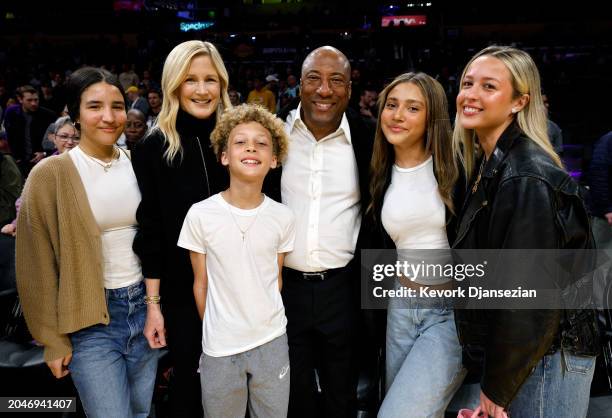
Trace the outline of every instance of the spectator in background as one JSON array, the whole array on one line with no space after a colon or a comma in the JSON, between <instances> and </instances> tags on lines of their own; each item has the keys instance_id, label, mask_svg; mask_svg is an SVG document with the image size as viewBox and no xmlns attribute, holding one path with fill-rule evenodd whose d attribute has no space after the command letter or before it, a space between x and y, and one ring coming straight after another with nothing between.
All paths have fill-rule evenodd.
<instances>
[{"instance_id":1,"label":"spectator in background","mask_svg":"<svg viewBox=\"0 0 612 418\"><path fill-rule=\"evenodd\" d=\"M366 86L362 91L360 98L359 105L359 111L361 115L366 121L371 122L376 122L377 118L376 116L377 112L376 105L378 94L376 90L371 86Z\"/></svg>"},{"instance_id":2,"label":"spectator in background","mask_svg":"<svg viewBox=\"0 0 612 418\"><path fill-rule=\"evenodd\" d=\"M54 136L56 128L56 121L50 124L47 129L44 138L42 142L43 151L48 155L49 155L55 152L57 148L54 140ZM67 106L64 106L63 110L61 111L60 118L68 115Z\"/></svg>"},{"instance_id":3,"label":"spectator in background","mask_svg":"<svg viewBox=\"0 0 612 418\"><path fill-rule=\"evenodd\" d=\"M590 188L589 198L590 210L592 217L592 229L598 249L612 249L612 142L612 130L599 139L594 146L593 152L588 174L588 181Z\"/></svg>"},{"instance_id":4,"label":"spectator in background","mask_svg":"<svg viewBox=\"0 0 612 418\"><path fill-rule=\"evenodd\" d=\"M265 77L266 84L265 88L272 92L274 94L275 98L278 97L279 87L279 80L277 75L275 74L271 74Z\"/></svg>"},{"instance_id":5,"label":"spectator in background","mask_svg":"<svg viewBox=\"0 0 612 418\"><path fill-rule=\"evenodd\" d=\"M52 75L52 79L50 83L54 98L57 102L59 106L58 106L61 110L66 104L66 90L64 77L60 73L56 73Z\"/></svg>"},{"instance_id":6,"label":"spectator in background","mask_svg":"<svg viewBox=\"0 0 612 418\"><path fill-rule=\"evenodd\" d=\"M55 89L56 88L64 84L64 81L62 76L61 73L57 72L54 72L51 77L51 87Z\"/></svg>"},{"instance_id":7,"label":"spectator in background","mask_svg":"<svg viewBox=\"0 0 612 418\"><path fill-rule=\"evenodd\" d=\"M152 127L156 121L157 117L161 110L162 104L162 93L161 89L152 89L147 93L147 97L149 108L147 115L147 126Z\"/></svg>"},{"instance_id":8,"label":"spectator in background","mask_svg":"<svg viewBox=\"0 0 612 418\"><path fill-rule=\"evenodd\" d=\"M279 79L277 91L276 95L276 106L277 112L281 110L283 107L281 103L287 89L287 84L285 80L281 79Z\"/></svg>"},{"instance_id":9,"label":"spectator in background","mask_svg":"<svg viewBox=\"0 0 612 418\"><path fill-rule=\"evenodd\" d=\"M46 156L45 152L43 151L42 144L47 128L56 118L54 112L46 108L39 106L39 98L37 90L31 86L27 85L17 88L17 97L21 105L7 109L4 122L7 137L11 152L19 167L24 177L26 177L33 166Z\"/></svg>"},{"instance_id":10,"label":"spectator in background","mask_svg":"<svg viewBox=\"0 0 612 418\"><path fill-rule=\"evenodd\" d=\"M0 107L2 108L6 108L7 106L7 102L10 97L11 96L7 93L5 85L1 84L0 85Z\"/></svg>"},{"instance_id":11,"label":"spectator in background","mask_svg":"<svg viewBox=\"0 0 612 418\"><path fill-rule=\"evenodd\" d=\"M351 84L352 94L349 100L349 107L356 109L360 108L357 106L360 97L363 86L362 79L362 75L360 69L354 67L351 72Z\"/></svg>"},{"instance_id":12,"label":"spectator in background","mask_svg":"<svg viewBox=\"0 0 612 418\"><path fill-rule=\"evenodd\" d=\"M123 64L123 71L119 75L119 81L122 86L125 92L130 86L137 86L140 80L137 74L135 73L133 64Z\"/></svg>"},{"instance_id":13,"label":"spectator in background","mask_svg":"<svg viewBox=\"0 0 612 418\"><path fill-rule=\"evenodd\" d=\"M0 282L4 284L11 284L13 287L15 283L15 226L10 220L15 218L17 208L17 204L16 200L21 191L22 185L22 176L13 158L0 152L0 224L2 227L0 231Z\"/></svg>"},{"instance_id":14,"label":"spectator in background","mask_svg":"<svg viewBox=\"0 0 612 418\"><path fill-rule=\"evenodd\" d=\"M0 102L0 125L2 124L4 115L4 106L2 102ZM4 90L3 89L5 88L2 86L0 86L0 89ZM0 98L2 93L0 90L0 96Z\"/></svg>"},{"instance_id":15,"label":"spectator in background","mask_svg":"<svg viewBox=\"0 0 612 418\"><path fill-rule=\"evenodd\" d=\"M606 287L610 280L612 273L608 262L612 248L612 130L599 139L594 146L587 177L589 188L589 206L591 218L591 226L597 250L604 250L602 255L603 261L598 266L593 292L601 306L606 307L604 300L607 291Z\"/></svg>"},{"instance_id":16,"label":"spectator in background","mask_svg":"<svg viewBox=\"0 0 612 418\"><path fill-rule=\"evenodd\" d=\"M78 131L71 120L70 116L62 116L56 120L56 122L52 125L53 127L51 138L55 146L55 151L53 155L58 155L73 148L79 144L80 136Z\"/></svg>"},{"instance_id":17,"label":"spectator in background","mask_svg":"<svg viewBox=\"0 0 612 418\"><path fill-rule=\"evenodd\" d=\"M247 99L247 103L252 104L256 104L264 107L268 109L271 113L275 113L276 109L276 103L274 94L269 90L265 87L260 77L256 77L254 80L254 89L250 91Z\"/></svg>"},{"instance_id":18,"label":"spectator in background","mask_svg":"<svg viewBox=\"0 0 612 418\"><path fill-rule=\"evenodd\" d=\"M228 91L229 98L232 105L233 106L237 106L241 104L241 99L240 94L236 89L232 88L231 87Z\"/></svg>"},{"instance_id":19,"label":"spectator in background","mask_svg":"<svg viewBox=\"0 0 612 418\"><path fill-rule=\"evenodd\" d=\"M141 96L140 91L134 84L126 90L126 94L130 103L129 108L134 109L140 110L143 114L147 114L149 109L148 101L145 97Z\"/></svg>"},{"instance_id":20,"label":"spectator in background","mask_svg":"<svg viewBox=\"0 0 612 418\"><path fill-rule=\"evenodd\" d=\"M23 179L15 161L10 155L0 153L0 225L2 225L2 233L10 235L14 235L15 228L5 228L6 225L10 225L16 216L16 211L15 202L20 196L23 183Z\"/></svg>"},{"instance_id":21,"label":"spectator in background","mask_svg":"<svg viewBox=\"0 0 612 418\"><path fill-rule=\"evenodd\" d=\"M447 65L444 65L436 76L436 80L442 85L449 100L449 104L450 106L456 97L457 93L456 78Z\"/></svg>"},{"instance_id":22,"label":"spectator in background","mask_svg":"<svg viewBox=\"0 0 612 418\"><path fill-rule=\"evenodd\" d=\"M62 116L54 123L50 125L50 133L49 137L53 145L51 152L55 151L52 155L58 155L73 148L78 145L80 139L79 134L69 116ZM1 233L9 235L15 236L17 221L15 214L13 221L2 226ZM18 215L21 198L20 196L14 203L15 205L16 213ZM2 178L5 175L0 168L0 183L7 179ZM0 221L0 225L4 224L4 222ZM0 201L3 201L2 197L0 197Z\"/></svg>"},{"instance_id":23,"label":"spectator in background","mask_svg":"<svg viewBox=\"0 0 612 418\"><path fill-rule=\"evenodd\" d=\"M58 114L61 112L65 104L59 102L58 98L54 94L53 89L50 83L46 82L43 82L40 87L42 95L40 99L40 106L45 107L49 109Z\"/></svg>"},{"instance_id":24,"label":"spectator in background","mask_svg":"<svg viewBox=\"0 0 612 418\"><path fill-rule=\"evenodd\" d=\"M290 74L287 78L287 83L285 88L279 92L278 111L281 112L285 107L290 105L293 100L299 96L299 86L297 83L297 79L294 75Z\"/></svg>"},{"instance_id":25,"label":"spectator in background","mask_svg":"<svg viewBox=\"0 0 612 418\"><path fill-rule=\"evenodd\" d=\"M9 97L6 103L6 109L4 110L8 111L11 107L18 107L19 105L18 101L14 98L13 97ZM5 111L4 115L5 117L7 113ZM4 120L3 121L4 123Z\"/></svg>"},{"instance_id":26,"label":"spectator in background","mask_svg":"<svg viewBox=\"0 0 612 418\"><path fill-rule=\"evenodd\" d=\"M560 127L554 122L549 118L547 120L547 128L550 141L557 154L561 155L563 151L563 140L562 131ZM549 102L547 94L543 92L542 95L543 102L546 108L547 114L550 117L549 110Z\"/></svg>"},{"instance_id":27,"label":"spectator in background","mask_svg":"<svg viewBox=\"0 0 612 418\"><path fill-rule=\"evenodd\" d=\"M124 132L125 136L125 141L128 149L131 151L133 150L137 143L139 143L145 135L147 131L146 117L144 113L137 109L130 109L127 114L126 128Z\"/></svg>"},{"instance_id":28,"label":"spectator in background","mask_svg":"<svg viewBox=\"0 0 612 418\"><path fill-rule=\"evenodd\" d=\"M287 88L285 92L288 97L290 98L294 98L299 96L299 92L300 92L298 81L295 75L290 74L287 78Z\"/></svg>"},{"instance_id":29,"label":"spectator in background","mask_svg":"<svg viewBox=\"0 0 612 418\"><path fill-rule=\"evenodd\" d=\"M142 80L141 80L140 84L144 86L145 90L148 91L155 89L159 89L160 88L159 83L158 83L152 78L151 73L149 70L145 69L142 74L143 74Z\"/></svg>"}]
</instances>

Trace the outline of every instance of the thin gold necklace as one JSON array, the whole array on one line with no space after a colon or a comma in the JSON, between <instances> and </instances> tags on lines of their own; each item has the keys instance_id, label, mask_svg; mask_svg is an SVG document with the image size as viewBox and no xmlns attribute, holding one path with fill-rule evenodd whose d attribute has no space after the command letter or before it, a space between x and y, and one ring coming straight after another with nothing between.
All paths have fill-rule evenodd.
<instances>
[{"instance_id":1,"label":"thin gold necklace","mask_svg":"<svg viewBox=\"0 0 612 418\"><path fill-rule=\"evenodd\" d=\"M481 179L484 167L486 162L486 158L484 157L483 157L476 180L472 188L472 194L476 193L477 190Z\"/></svg>"},{"instance_id":2,"label":"thin gold necklace","mask_svg":"<svg viewBox=\"0 0 612 418\"><path fill-rule=\"evenodd\" d=\"M234 215L232 210L232 206L229 202L229 201L225 199L225 192L223 192L222 195L223 200L226 202L229 211L233 221L235 225L240 232L242 237L242 241L244 242L245 240L246 234L250 228L254 225L257 219L258 215L260 211L261 204L263 204L263 201L256 209L256 213L253 220L244 230L241 228L237 220Z\"/></svg>"},{"instance_id":3,"label":"thin gold necklace","mask_svg":"<svg viewBox=\"0 0 612 418\"><path fill-rule=\"evenodd\" d=\"M103 167L104 171L107 172L112 167L113 163L117 160L120 155L120 153L116 153L118 147L114 146L113 147L113 154L110 161L108 162L104 162L95 157L92 156L88 153L81 147L79 147L86 157L90 158L89 159Z\"/></svg>"}]
</instances>

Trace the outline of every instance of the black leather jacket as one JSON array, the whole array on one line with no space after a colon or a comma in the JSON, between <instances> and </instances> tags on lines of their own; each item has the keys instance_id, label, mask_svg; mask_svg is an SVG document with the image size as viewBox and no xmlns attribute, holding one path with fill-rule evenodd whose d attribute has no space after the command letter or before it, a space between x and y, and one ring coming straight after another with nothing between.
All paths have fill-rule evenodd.
<instances>
[{"instance_id":1,"label":"black leather jacket","mask_svg":"<svg viewBox=\"0 0 612 418\"><path fill-rule=\"evenodd\" d=\"M525 136L516 124L512 124L503 133L486 165L477 191L468 190L460 214L453 249L583 249L594 248L589 219L578 185L534 142ZM469 367L476 365L482 367L481 387L486 396L500 406L507 407L533 369L545 354L554 352L560 348L579 354L594 355L598 352L597 328L592 310L569 311L561 310L457 310L455 316L459 338L464 350L464 364Z\"/></svg>"}]
</instances>

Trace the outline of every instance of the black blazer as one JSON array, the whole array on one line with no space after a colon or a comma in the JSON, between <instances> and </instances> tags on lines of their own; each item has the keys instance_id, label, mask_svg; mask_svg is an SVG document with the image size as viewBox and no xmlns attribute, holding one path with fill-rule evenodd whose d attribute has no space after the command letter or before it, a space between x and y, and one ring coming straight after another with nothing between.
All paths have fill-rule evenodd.
<instances>
[{"instance_id":1,"label":"black blazer","mask_svg":"<svg viewBox=\"0 0 612 418\"><path fill-rule=\"evenodd\" d=\"M30 156L25 155L25 138L26 120L21 105L12 110L7 110L4 122L6 130L7 139L11 150L12 155L15 160L22 160ZM32 153L43 151L42 144L47 129L51 123L55 122L56 118L55 112L40 106L36 112L31 113L32 119L30 127L30 134Z\"/></svg>"}]
</instances>

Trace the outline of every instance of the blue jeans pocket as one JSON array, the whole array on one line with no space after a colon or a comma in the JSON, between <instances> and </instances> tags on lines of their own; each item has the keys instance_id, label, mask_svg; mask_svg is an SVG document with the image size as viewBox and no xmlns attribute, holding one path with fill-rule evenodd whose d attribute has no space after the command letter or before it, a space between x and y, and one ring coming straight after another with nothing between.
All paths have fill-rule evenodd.
<instances>
[{"instance_id":1,"label":"blue jeans pocket","mask_svg":"<svg viewBox=\"0 0 612 418\"><path fill-rule=\"evenodd\" d=\"M563 353L565 364L566 371L571 373L588 374L595 365L595 357L589 356L580 356L569 353L565 351Z\"/></svg>"}]
</instances>

